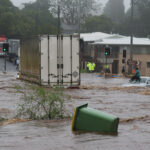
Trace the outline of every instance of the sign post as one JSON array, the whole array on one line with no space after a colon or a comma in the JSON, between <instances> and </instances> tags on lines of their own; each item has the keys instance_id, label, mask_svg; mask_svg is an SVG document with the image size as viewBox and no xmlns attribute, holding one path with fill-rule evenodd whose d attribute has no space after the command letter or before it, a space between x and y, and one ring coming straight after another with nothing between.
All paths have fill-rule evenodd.
<instances>
[{"instance_id":1,"label":"sign post","mask_svg":"<svg viewBox=\"0 0 150 150\"><path fill-rule=\"evenodd\" d=\"M6 72L6 53L5 51L4 58L4 72Z\"/></svg>"},{"instance_id":2,"label":"sign post","mask_svg":"<svg viewBox=\"0 0 150 150\"><path fill-rule=\"evenodd\" d=\"M3 52L5 53L4 56L4 72L6 72L6 59L7 53L9 50L9 43L3 43Z\"/></svg>"}]
</instances>

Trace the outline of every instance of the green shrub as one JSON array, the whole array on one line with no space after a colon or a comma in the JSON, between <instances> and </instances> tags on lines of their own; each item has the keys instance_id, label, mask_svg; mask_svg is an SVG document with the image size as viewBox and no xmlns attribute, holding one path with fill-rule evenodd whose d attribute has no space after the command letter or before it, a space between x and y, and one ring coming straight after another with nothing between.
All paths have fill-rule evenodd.
<instances>
[{"instance_id":1,"label":"green shrub","mask_svg":"<svg viewBox=\"0 0 150 150\"><path fill-rule=\"evenodd\" d=\"M87 70L86 69L82 69L81 68L80 73L87 73Z\"/></svg>"},{"instance_id":2,"label":"green shrub","mask_svg":"<svg viewBox=\"0 0 150 150\"><path fill-rule=\"evenodd\" d=\"M17 84L13 85L14 87L15 90L16 88L16 92L21 93L22 93L23 87Z\"/></svg>"},{"instance_id":3,"label":"green shrub","mask_svg":"<svg viewBox=\"0 0 150 150\"><path fill-rule=\"evenodd\" d=\"M6 119L0 116L0 122L7 120Z\"/></svg>"},{"instance_id":4,"label":"green shrub","mask_svg":"<svg viewBox=\"0 0 150 150\"><path fill-rule=\"evenodd\" d=\"M63 89L61 88L57 88L50 90L43 88L44 87L31 86L30 89L25 92L24 92L22 100L20 104L18 104L18 111L17 116L22 116L29 119L57 119L66 117L66 113L64 103L65 99L68 99L68 96L64 94Z\"/></svg>"}]
</instances>

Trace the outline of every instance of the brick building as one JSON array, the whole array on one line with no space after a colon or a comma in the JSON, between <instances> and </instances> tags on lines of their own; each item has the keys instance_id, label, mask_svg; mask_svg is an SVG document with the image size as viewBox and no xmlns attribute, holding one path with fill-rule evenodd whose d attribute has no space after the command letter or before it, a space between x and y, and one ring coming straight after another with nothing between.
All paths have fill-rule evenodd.
<instances>
[{"instance_id":1,"label":"brick building","mask_svg":"<svg viewBox=\"0 0 150 150\"><path fill-rule=\"evenodd\" d=\"M103 71L106 60L109 67L110 69L113 74L121 74L122 72L122 68L124 67L126 72L129 72L129 65L132 64L132 68L134 69L137 67L139 67L142 76L150 76L150 39L146 38L133 38L133 45L131 48L130 42L130 37L112 34L99 33L93 33L91 34L81 34L81 38L83 41L81 55L81 67L85 69L87 61L91 61L96 63L96 71L99 72ZM107 57L107 61L104 53L105 51L105 47L107 46L111 48L111 52L110 56ZM132 62L130 61L131 55L132 57L133 56ZM125 55L123 58L123 50ZM132 48L132 55L131 54L131 50Z\"/></svg>"}]
</instances>

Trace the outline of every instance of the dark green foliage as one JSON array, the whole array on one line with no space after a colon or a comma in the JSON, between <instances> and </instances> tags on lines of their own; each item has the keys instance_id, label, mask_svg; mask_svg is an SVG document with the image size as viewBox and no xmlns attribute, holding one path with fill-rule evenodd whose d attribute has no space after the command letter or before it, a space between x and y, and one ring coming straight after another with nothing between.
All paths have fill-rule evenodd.
<instances>
[{"instance_id":1,"label":"dark green foliage","mask_svg":"<svg viewBox=\"0 0 150 150\"><path fill-rule=\"evenodd\" d=\"M138 28L138 30L136 30L136 33L140 35L141 36L146 36L150 35L150 27L149 29L150 25L150 0L136 0L136 4L135 2L134 7L135 9L135 5L138 13L138 17L135 18L137 20L134 20L135 29L136 28ZM135 17L135 13L134 12L134 17ZM142 33L141 31L142 29Z\"/></svg>"},{"instance_id":2,"label":"dark green foliage","mask_svg":"<svg viewBox=\"0 0 150 150\"><path fill-rule=\"evenodd\" d=\"M10 1L11 0L0 0L0 35L4 35L8 37L19 37L35 35L40 34L56 34L57 32L57 19L53 17L49 10L50 4L49 5L49 0L37 0L36 2L32 3L25 4L25 6L24 8L20 10L14 6L13 5Z\"/></svg>"},{"instance_id":3,"label":"dark green foliage","mask_svg":"<svg viewBox=\"0 0 150 150\"><path fill-rule=\"evenodd\" d=\"M113 22L118 23L122 22L122 21L124 18L125 13L123 0L109 0L104 9L104 13L107 17L111 18Z\"/></svg>"},{"instance_id":4,"label":"dark green foliage","mask_svg":"<svg viewBox=\"0 0 150 150\"><path fill-rule=\"evenodd\" d=\"M23 23L26 23L27 26L24 27L27 28L27 35L32 34L32 35L39 34L56 34L57 32L57 19L55 19L52 15L49 10L50 5L48 0L37 0L37 1L31 4L25 4L24 10L23 8L22 10L22 14L24 19ZM28 26L29 24L30 26L30 27Z\"/></svg>"},{"instance_id":5,"label":"dark green foliage","mask_svg":"<svg viewBox=\"0 0 150 150\"><path fill-rule=\"evenodd\" d=\"M100 5L99 1L95 0L60 0L59 3L61 15L62 16L62 20L61 21L67 24L76 25L77 25L80 23L78 22L83 23L86 17L92 15L94 12L95 14L101 10L101 3ZM58 2L55 0L50 0L51 4L58 5ZM53 12L57 12L57 7L55 7L54 9L55 11Z\"/></svg>"},{"instance_id":6,"label":"dark green foliage","mask_svg":"<svg viewBox=\"0 0 150 150\"><path fill-rule=\"evenodd\" d=\"M8 120L0 116L0 122L2 122L6 120Z\"/></svg>"},{"instance_id":7,"label":"dark green foliage","mask_svg":"<svg viewBox=\"0 0 150 150\"><path fill-rule=\"evenodd\" d=\"M81 69L80 72L83 73L88 73L86 69Z\"/></svg>"},{"instance_id":8,"label":"dark green foliage","mask_svg":"<svg viewBox=\"0 0 150 150\"><path fill-rule=\"evenodd\" d=\"M2 35L6 35L6 36L13 33L13 30L15 22L16 16L18 9L12 5L13 4L9 1L11 0L0 0L0 34Z\"/></svg>"},{"instance_id":9,"label":"dark green foliage","mask_svg":"<svg viewBox=\"0 0 150 150\"><path fill-rule=\"evenodd\" d=\"M0 0L0 35L5 35L6 37L11 38L15 37L16 38L41 34L57 34L58 32L58 20L57 16L58 10L58 3L60 7L60 13L61 21L65 23L70 24L78 25L80 19L80 23L83 23L85 18L90 15L94 12L98 11L100 5L96 6L96 0L71 0L73 1L67 0L63 0L59 1L59 3L55 0L36 0L35 2L25 3L24 2L24 7L23 9L19 9L12 4L10 0Z\"/></svg>"},{"instance_id":10,"label":"dark green foliage","mask_svg":"<svg viewBox=\"0 0 150 150\"><path fill-rule=\"evenodd\" d=\"M131 24L131 8L127 11L124 20L122 22L116 25L115 24L114 32L115 32L126 35L131 35L131 32L134 36L141 37L148 37L150 34L150 4L150 0L134 0L133 7L133 20Z\"/></svg>"},{"instance_id":11,"label":"dark green foliage","mask_svg":"<svg viewBox=\"0 0 150 150\"><path fill-rule=\"evenodd\" d=\"M124 9L123 0L109 0L104 9L104 15L100 16L92 16L101 10L101 5L94 0L61 0L59 3L60 7L61 21L67 24L72 24L78 26L80 23L81 32L98 32L96 31L111 33L109 32L117 33L125 35L130 35L132 32L134 36L146 37L150 35L150 0L134 0L134 8L133 23L131 26L131 9L128 10L125 15ZM20 38L25 36L29 36L41 34L58 34L58 21L57 16L58 8L57 6L58 4L56 0L37 0L31 3L25 3L23 9L19 9L12 4L10 0L0 0L0 35L4 35L9 38Z\"/></svg>"},{"instance_id":12,"label":"dark green foliage","mask_svg":"<svg viewBox=\"0 0 150 150\"><path fill-rule=\"evenodd\" d=\"M111 20L112 19L110 19L104 15L100 15L102 16L95 16L87 17L84 24L82 26L82 32L104 32L109 33L111 32L113 28L113 24Z\"/></svg>"}]
</instances>

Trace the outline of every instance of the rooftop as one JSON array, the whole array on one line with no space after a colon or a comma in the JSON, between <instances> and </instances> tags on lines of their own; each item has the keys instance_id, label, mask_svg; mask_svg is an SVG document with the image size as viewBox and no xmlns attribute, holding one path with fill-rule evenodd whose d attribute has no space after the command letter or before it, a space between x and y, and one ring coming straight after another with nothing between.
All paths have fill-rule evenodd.
<instances>
[{"instance_id":1,"label":"rooftop","mask_svg":"<svg viewBox=\"0 0 150 150\"><path fill-rule=\"evenodd\" d=\"M93 33L81 33L80 36L85 42L93 42L93 45L130 45L131 43L131 37L127 36L125 36L117 34L109 34L101 32L97 32ZM148 38L141 38L133 37L133 45L150 45L150 39Z\"/></svg>"}]
</instances>

